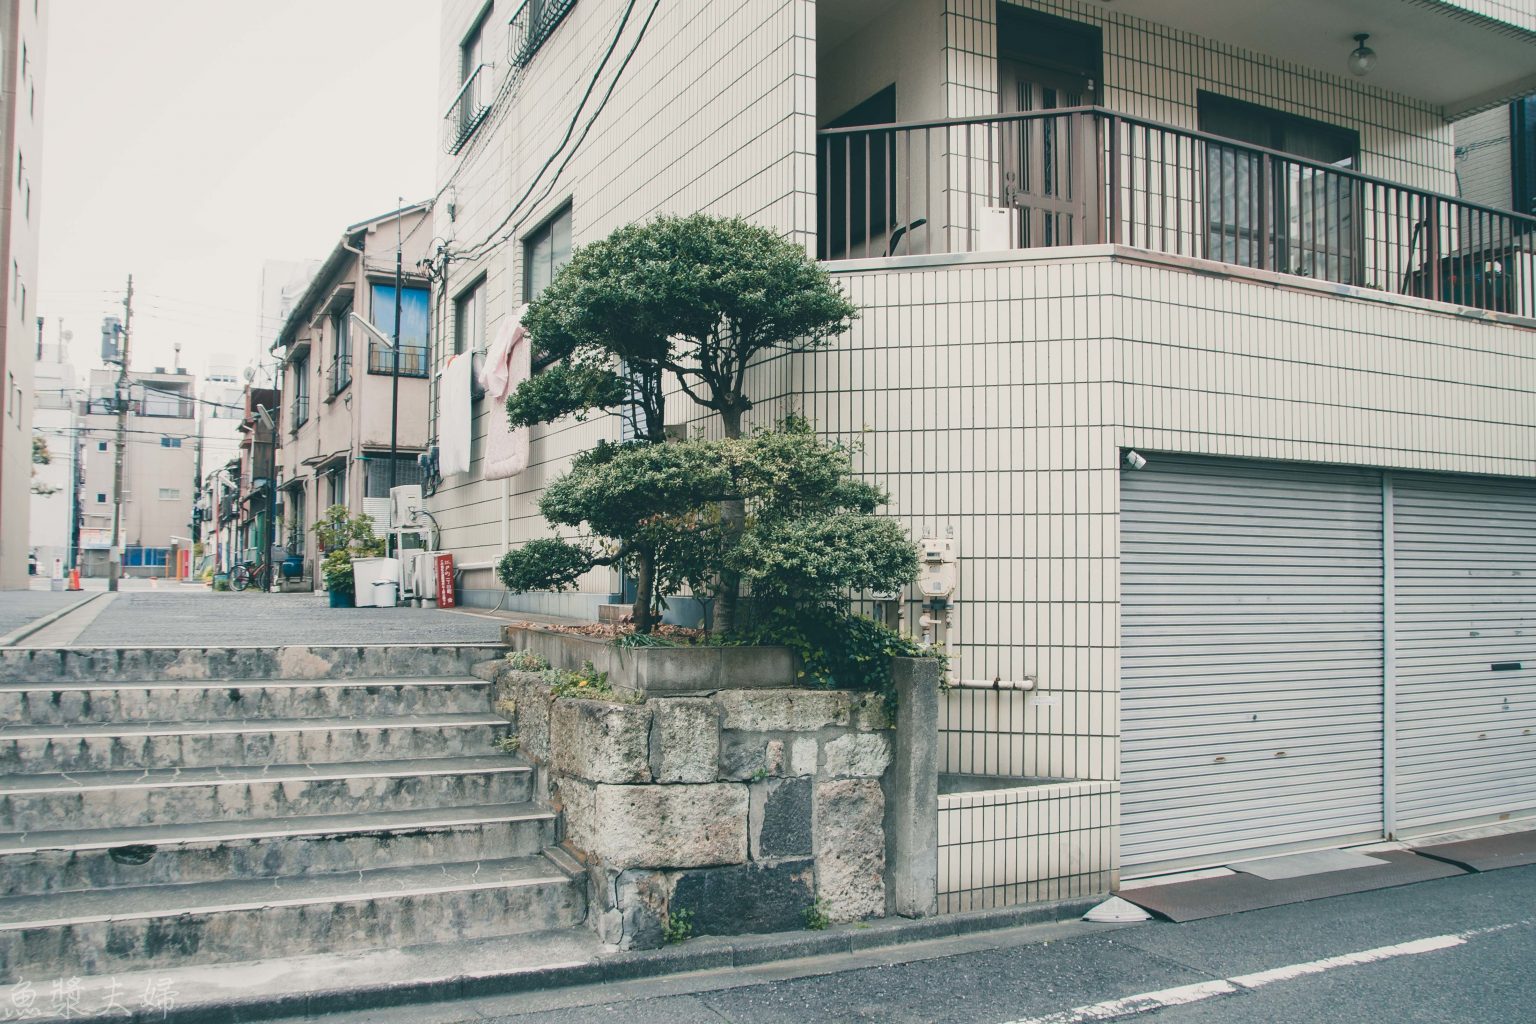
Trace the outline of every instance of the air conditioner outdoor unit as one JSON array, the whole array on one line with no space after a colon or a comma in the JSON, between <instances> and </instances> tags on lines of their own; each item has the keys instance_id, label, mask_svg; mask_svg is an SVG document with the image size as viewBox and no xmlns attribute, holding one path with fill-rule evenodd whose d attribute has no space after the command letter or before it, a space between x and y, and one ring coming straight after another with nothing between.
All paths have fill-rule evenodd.
<instances>
[{"instance_id":1,"label":"air conditioner outdoor unit","mask_svg":"<svg viewBox=\"0 0 1536 1024\"><path fill-rule=\"evenodd\" d=\"M390 492L391 504L391 525L397 529L406 527L413 522L417 512L425 507L421 485L402 485L391 488Z\"/></svg>"}]
</instances>

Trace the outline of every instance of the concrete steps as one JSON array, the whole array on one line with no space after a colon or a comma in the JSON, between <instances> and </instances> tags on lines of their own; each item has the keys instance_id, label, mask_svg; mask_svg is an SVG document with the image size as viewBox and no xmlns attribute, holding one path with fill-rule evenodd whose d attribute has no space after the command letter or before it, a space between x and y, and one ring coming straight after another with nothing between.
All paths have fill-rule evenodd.
<instances>
[{"instance_id":1,"label":"concrete steps","mask_svg":"<svg viewBox=\"0 0 1536 1024\"><path fill-rule=\"evenodd\" d=\"M77 976L251 958L280 948L289 955L344 949L369 949L516 934L575 925L584 917L584 888L541 856L291 877L108 889L0 899L0 981Z\"/></svg>"},{"instance_id":2,"label":"concrete steps","mask_svg":"<svg viewBox=\"0 0 1536 1024\"><path fill-rule=\"evenodd\" d=\"M0 662L0 982L82 976L244 960L282 951L299 955L456 942L571 927L585 917L585 885L566 861L546 854L554 840L555 815L535 802L529 766L497 748L509 725L491 710L492 689L468 671L487 651L476 647L185 651L41 652Z\"/></svg>"},{"instance_id":3,"label":"concrete steps","mask_svg":"<svg viewBox=\"0 0 1536 1024\"><path fill-rule=\"evenodd\" d=\"M355 812L370 807L403 810L526 800L531 792L529 768L504 754L486 753L468 756L304 764L239 765L11 775L0 777L0 832L56 829L66 822L88 823L90 827L130 827L180 821L209 821Z\"/></svg>"},{"instance_id":4,"label":"concrete steps","mask_svg":"<svg viewBox=\"0 0 1536 1024\"><path fill-rule=\"evenodd\" d=\"M441 757L489 752L508 730L506 720L486 712L361 718L305 718L196 723L157 721L105 725L0 727L0 773L39 773L241 765L321 763L409 757Z\"/></svg>"},{"instance_id":5,"label":"concrete steps","mask_svg":"<svg viewBox=\"0 0 1536 1024\"><path fill-rule=\"evenodd\" d=\"M233 685L179 682L160 682L108 687L95 683L40 684L33 682L0 682L0 721L35 725L100 725L155 721L235 721L259 718L342 717L373 717L382 714L430 714L484 712L490 705L490 685L479 679L296 680Z\"/></svg>"}]
</instances>

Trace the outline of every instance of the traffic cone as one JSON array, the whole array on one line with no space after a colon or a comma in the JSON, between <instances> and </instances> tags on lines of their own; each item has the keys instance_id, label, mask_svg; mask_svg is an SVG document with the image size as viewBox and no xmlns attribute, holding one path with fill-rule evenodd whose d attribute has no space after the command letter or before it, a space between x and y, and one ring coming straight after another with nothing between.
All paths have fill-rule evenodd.
<instances>
[{"instance_id":1,"label":"traffic cone","mask_svg":"<svg viewBox=\"0 0 1536 1024\"><path fill-rule=\"evenodd\" d=\"M79 568L72 568L70 572L70 578L67 590L72 591L80 591L82 588L80 583Z\"/></svg>"}]
</instances>

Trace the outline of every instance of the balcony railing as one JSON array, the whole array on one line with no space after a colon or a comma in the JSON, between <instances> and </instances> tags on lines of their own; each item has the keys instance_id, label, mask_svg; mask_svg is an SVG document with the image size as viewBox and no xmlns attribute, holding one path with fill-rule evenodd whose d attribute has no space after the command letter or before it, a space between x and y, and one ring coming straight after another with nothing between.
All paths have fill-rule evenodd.
<instances>
[{"instance_id":1,"label":"balcony railing","mask_svg":"<svg viewBox=\"0 0 1536 1024\"><path fill-rule=\"evenodd\" d=\"M451 155L459 153L489 113L491 100L491 85L493 66L480 63L466 78L451 102L444 116L444 129L443 144L445 152Z\"/></svg>"},{"instance_id":2,"label":"balcony railing","mask_svg":"<svg viewBox=\"0 0 1536 1024\"><path fill-rule=\"evenodd\" d=\"M514 67L521 68L527 65L540 47L574 5L575 0L525 0L512 16L509 25L509 56Z\"/></svg>"},{"instance_id":3,"label":"balcony railing","mask_svg":"<svg viewBox=\"0 0 1536 1024\"><path fill-rule=\"evenodd\" d=\"M818 134L818 255L825 260L1112 243L1536 317L1536 219L1371 177L1342 167L1086 106L1024 114L824 130Z\"/></svg>"},{"instance_id":4,"label":"balcony railing","mask_svg":"<svg viewBox=\"0 0 1536 1024\"><path fill-rule=\"evenodd\" d=\"M342 356L332 361L327 372L327 388L329 396L334 397L339 394L351 384L351 375L350 356Z\"/></svg>"},{"instance_id":5,"label":"balcony railing","mask_svg":"<svg viewBox=\"0 0 1536 1024\"><path fill-rule=\"evenodd\" d=\"M423 346L402 345L400 349L399 377L426 378L428 374L429 353L427 347ZM393 355L395 351L380 345L372 345L369 349L368 371L372 374L391 375L394 371Z\"/></svg>"}]
</instances>

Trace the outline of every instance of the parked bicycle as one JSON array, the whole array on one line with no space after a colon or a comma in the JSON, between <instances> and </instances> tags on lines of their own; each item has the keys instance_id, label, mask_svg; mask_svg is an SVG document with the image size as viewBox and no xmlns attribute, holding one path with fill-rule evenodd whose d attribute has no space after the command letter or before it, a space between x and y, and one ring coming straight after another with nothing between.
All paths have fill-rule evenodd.
<instances>
[{"instance_id":1,"label":"parked bicycle","mask_svg":"<svg viewBox=\"0 0 1536 1024\"><path fill-rule=\"evenodd\" d=\"M230 576L230 587L236 591L243 591L254 584L263 591L269 589L271 567L268 562L251 561L238 564L232 570Z\"/></svg>"}]
</instances>

